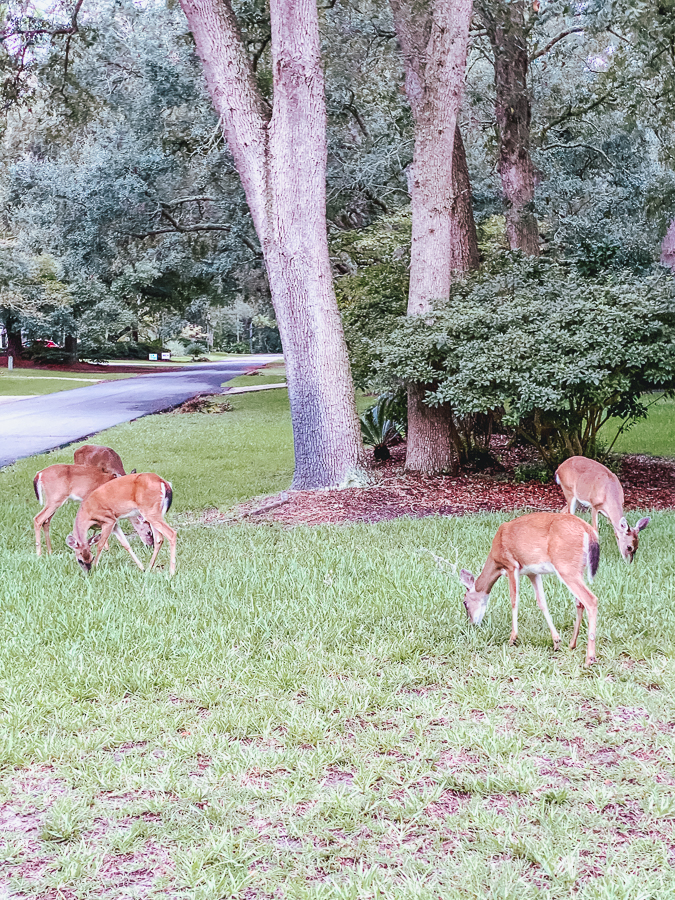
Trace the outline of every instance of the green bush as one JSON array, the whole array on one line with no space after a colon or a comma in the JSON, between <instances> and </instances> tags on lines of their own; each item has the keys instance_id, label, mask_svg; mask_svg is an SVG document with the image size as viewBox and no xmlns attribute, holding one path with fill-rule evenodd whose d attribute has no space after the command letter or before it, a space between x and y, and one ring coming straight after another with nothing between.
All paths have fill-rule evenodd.
<instances>
[{"instance_id":1,"label":"green bush","mask_svg":"<svg viewBox=\"0 0 675 900\"><path fill-rule=\"evenodd\" d=\"M601 279L584 278L575 266L543 259L527 259L506 254L495 259L488 268L454 285L450 302L424 317L399 318L397 326L380 345L374 361L382 381L394 387L413 382L435 386L426 393L429 404L449 403L456 415L467 416L504 409L503 421L534 447L551 470L566 456L581 454L595 457L603 453L598 434L607 421L614 417L629 423L646 415L645 393L656 389L671 393L675 387L675 302L672 279L662 275L643 278L625 272Z\"/></svg>"},{"instance_id":2,"label":"green bush","mask_svg":"<svg viewBox=\"0 0 675 900\"><path fill-rule=\"evenodd\" d=\"M405 435L405 420L400 418L401 404L396 398L386 395L379 398L377 404L365 411L360 417L361 429L364 445L373 447L375 459L380 460L390 459L389 447L400 441Z\"/></svg>"}]
</instances>

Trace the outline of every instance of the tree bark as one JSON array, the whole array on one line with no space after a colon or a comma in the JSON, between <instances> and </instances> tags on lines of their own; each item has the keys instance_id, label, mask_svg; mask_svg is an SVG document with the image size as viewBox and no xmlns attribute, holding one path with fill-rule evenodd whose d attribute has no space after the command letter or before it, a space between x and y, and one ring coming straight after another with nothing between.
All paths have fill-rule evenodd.
<instances>
[{"instance_id":1,"label":"tree bark","mask_svg":"<svg viewBox=\"0 0 675 900\"><path fill-rule=\"evenodd\" d=\"M531 100L527 82L528 68L528 50L526 33L524 0L481 0L478 9L493 50L496 94L495 112L499 141L499 157L498 166L506 207L506 231L510 248L520 250L527 255L538 256L540 252L538 227L533 208L535 182L533 165L530 154Z\"/></svg>"},{"instance_id":2,"label":"tree bark","mask_svg":"<svg viewBox=\"0 0 675 900\"><path fill-rule=\"evenodd\" d=\"M345 482L362 464L362 445L345 342L334 292L327 245L325 183L327 154L325 101L316 0L270 0L274 102L271 118L257 89L253 71L242 42L230 0L181 0L202 61L208 86L243 185L263 253L286 363L295 453L294 489L331 486Z\"/></svg>"},{"instance_id":3,"label":"tree bark","mask_svg":"<svg viewBox=\"0 0 675 900\"><path fill-rule=\"evenodd\" d=\"M471 186L465 150L459 126L457 124L454 138L452 165L453 191L453 208L450 226L451 276L477 269L480 263L480 258L475 221L473 211Z\"/></svg>"},{"instance_id":4,"label":"tree bark","mask_svg":"<svg viewBox=\"0 0 675 900\"><path fill-rule=\"evenodd\" d=\"M408 315L423 315L431 311L433 302L449 300L451 283L462 260L477 252L468 236L462 233L462 222L466 223L470 192L463 144L456 140L458 115L465 77L468 34L472 10L472 0L433 0L427 8L412 0L390 0L397 36L404 56L406 89L415 124L415 143L411 182L412 238ZM412 471L435 473L457 466L450 429L452 410L446 405L431 408L423 402L425 393L434 386L411 384L408 389L408 431L406 468ZM455 173L455 163L460 169L463 161L464 172Z\"/></svg>"},{"instance_id":5,"label":"tree bark","mask_svg":"<svg viewBox=\"0 0 675 900\"><path fill-rule=\"evenodd\" d=\"M77 337L73 335L67 334L65 337L64 348L69 357L71 362L77 362L78 358L78 353L77 349L78 345Z\"/></svg>"},{"instance_id":6,"label":"tree bark","mask_svg":"<svg viewBox=\"0 0 675 900\"><path fill-rule=\"evenodd\" d=\"M661 264L675 272L675 219L673 219L670 224L662 243L661 248L660 260Z\"/></svg>"},{"instance_id":7,"label":"tree bark","mask_svg":"<svg viewBox=\"0 0 675 900\"><path fill-rule=\"evenodd\" d=\"M8 356L12 356L19 361L22 357L23 345L22 341L21 328L18 320L13 318L13 316L8 316L6 321L7 339L7 352Z\"/></svg>"}]
</instances>

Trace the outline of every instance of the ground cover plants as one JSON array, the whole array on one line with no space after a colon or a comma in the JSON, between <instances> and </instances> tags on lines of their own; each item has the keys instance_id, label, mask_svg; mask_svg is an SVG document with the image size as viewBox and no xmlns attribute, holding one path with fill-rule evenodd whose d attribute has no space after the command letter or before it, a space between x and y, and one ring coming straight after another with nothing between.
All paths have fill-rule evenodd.
<instances>
[{"instance_id":1,"label":"ground cover plants","mask_svg":"<svg viewBox=\"0 0 675 900\"><path fill-rule=\"evenodd\" d=\"M608 527L601 528L602 558L595 589L600 599L598 665L585 671L582 650L552 652L550 635L528 585L523 590L520 643L509 649L510 611L504 582L495 589L484 627L468 626L452 569L456 561L475 571L485 559L496 527L510 513L290 529L274 523L208 527L200 511L286 488L292 473L291 438L285 391L231 397L233 410L222 416L156 416L114 429L96 439L118 449L128 466L154 469L173 482L175 506L168 518L179 525L177 576L140 574L115 544L92 577L83 577L63 544L75 508L60 510L53 521L55 556L38 560L33 551L31 517L37 509L29 479L40 466L72 457L72 448L19 463L0 474L0 879L13 897L348 898L576 898L612 900L671 897L675 891L675 756L675 614L674 513L656 511L632 568L622 562ZM550 611L564 638L572 632L573 608L567 591L546 578Z\"/></svg>"}]
</instances>

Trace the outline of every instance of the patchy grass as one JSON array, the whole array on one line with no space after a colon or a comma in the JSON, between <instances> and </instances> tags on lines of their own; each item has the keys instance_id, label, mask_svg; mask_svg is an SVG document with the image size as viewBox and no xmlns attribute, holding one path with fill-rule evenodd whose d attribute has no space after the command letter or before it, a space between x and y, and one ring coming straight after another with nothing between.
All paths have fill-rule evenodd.
<instances>
[{"instance_id":1,"label":"patchy grass","mask_svg":"<svg viewBox=\"0 0 675 900\"><path fill-rule=\"evenodd\" d=\"M634 427L619 437L614 447L615 451L621 453L633 453L667 457L675 457L675 400L661 399L650 410L646 419L637 423ZM608 423L607 432L607 439L609 444L616 433L615 429L612 433Z\"/></svg>"},{"instance_id":2,"label":"patchy grass","mask_svg":"<svg viewBox=\"0 0 675 900\"><path fill-rule=\"evenodd\" d=\"M10 371L0 368L0 396L11 396L42 395L86 386L90 384L106 381L132 377L128 374L113 373L103 376L85 374L87 373L61 371L51 374L44 370L17 369Z\"/></svg>"},{"instance_id":3,"label":"patchy grass","mask_svg":"<svg viewBox=\"0 0 675 900\"><path fill-rule=\"evenodd\" d=\"M657 514L632 569L622 562L608 533L596 589L600 598L599 663L590 673L582 668L584 648L554 654L543 618L526 587L519 647L507 648L510 614L505 582L498 586L484 628L471 629L463 614L460 589L422 548L478 568L500 518L400 520L375 526L284 530L275 527L181 528L177 577L139 574L122 549L114 545L93 577L82 577L66 549L42 561L32 555L29 519L4 504L0 512L3 603L0 609L0 683L4 702L0 738L0 870L13 896L278 897L511 897L673 897L675 837L673 734L675 723L673 514ZM546 579L551 613L568 638L574 617L565 589Z\"/></svg>"},{"instance_id":4,"label":"patchy grass","mask_svg":"<svg viewBox=\"0 0 675 900\"><path fill-rule=\"evenodd\" d=\"M498 584L483 628L468 626L458 585L426 550L477 571L504 516L404 519L376 525L285 529L279 526L180 527L176 578L162 570L143 576L115 541L92 577L82 576L64 542L75 509L60 510L53 521L55 555L39 559L34 556L31 517L37 509L30 481L37 467L72 458L72 449L16 464L0 476L0 891L12 897L113 898L395 898L665 900L675 895L675 608L675 513L656 513L631 568L622 562L609 528L602 524L602 560L594 588L600 599L598 665L584 670L585 632L576 651L552 652L550 635L528 585L523 588L519 646L509 649L510 610L505 579ZM288 486L292 460L287 398L281 391L232 397L233 411L222 416L155 416L113 429L96 439L117 448L128 466L156 470L174 482L176 512L196 511ZM552 616L567 640L573 624L572 599L549 577L544 580Z\"/></svg>"}]
</instances>

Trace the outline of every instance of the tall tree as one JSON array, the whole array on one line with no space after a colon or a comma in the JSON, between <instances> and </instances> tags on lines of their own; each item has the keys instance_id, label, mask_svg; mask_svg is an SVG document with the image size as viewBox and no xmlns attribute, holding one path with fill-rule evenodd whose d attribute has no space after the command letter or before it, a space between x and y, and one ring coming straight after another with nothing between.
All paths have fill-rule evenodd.
<instances>
[{"instance_id":1,"label":"tall tree","mask_svg":"<svg viewBox=\"0 0 675 900\"><path fill-rule=\"evenodd\" d=\"M340 318L334 294L326 233L326 116L317 6L315 0L274 0L270 3L273 100L271 112L259 89L230 0L181 0L204 67L207 84L242 183L262 250L285 355L295 448L294 488L312 488L340 484L359 467L362 450L352 382Z\"/></svg>"},{"instance_id":2,"label":"tall tree","mask_svg":"<svg viewBox=\"0 0 675 900\"><path fill-rule=\"evenodd\" d=\"M491 45L494 59L495 103L495 115L499 144L498 168L506 207L506 232L510 248L520 250L529 255L539 256L539 233L533 207L535 183L534 168L530 153L531 99L528 84L528 35L525 18L525 0L480 0L477 8Z\"/></svg>"},{"instance_id":3,"label":"tall tree","mask_svg":"<svg viewBox=\"0 0 675 900\"><path fill-rule=\"evenodd\" d=\"M410 0L391 0L396 31L404 58L406 91L414 119L415 144L411 183L412 237L408 315L424 315L430 311L434 302L447 300L462 251L458 242L458 187L456 167L465 157L461 141L456 141L457 123L465 75L469 29L473 0L433 0L427 3ZM450 426L451 410L446 406L429 406L424 401L427 392L435 386L413 384L408 387L408 440L406 466L409 470L430 473L451 468L454 464L454 452ZM468 173L461 178L468 185ZM468 196L460 190L459 197Z\"/></svg>"}]
</instances>

